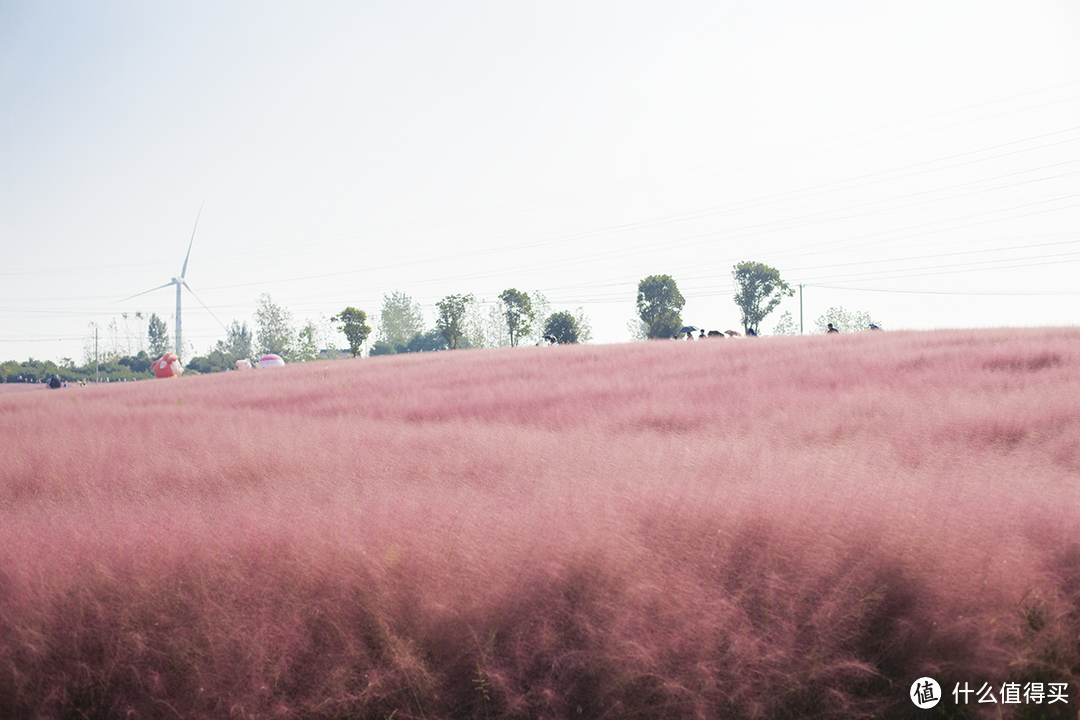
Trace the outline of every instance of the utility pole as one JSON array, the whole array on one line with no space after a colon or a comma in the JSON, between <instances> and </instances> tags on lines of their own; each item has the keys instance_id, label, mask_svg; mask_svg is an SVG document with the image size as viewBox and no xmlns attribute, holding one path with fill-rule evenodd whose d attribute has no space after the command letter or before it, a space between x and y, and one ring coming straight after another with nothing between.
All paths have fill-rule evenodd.
<instances>
[{"instance_id":1,"label":"utility pole","mask_svg":"<svg viewBox=\"0 0 1080 720\"><path fill-rule=\"evenodd\" d=\"M800 283L799 286L800 308L800 335L804 334L803 333L803 284Z\"/></svg>"}]
</instances>

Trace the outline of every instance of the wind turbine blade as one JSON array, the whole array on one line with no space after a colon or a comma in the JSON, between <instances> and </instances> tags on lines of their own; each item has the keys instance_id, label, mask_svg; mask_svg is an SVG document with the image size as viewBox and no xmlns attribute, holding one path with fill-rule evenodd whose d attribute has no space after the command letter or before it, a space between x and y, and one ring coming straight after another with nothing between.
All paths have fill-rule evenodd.
<instances>
[{"instance_id":1,"label":"wind turbine blade","mask_svg":"<svg viewBox=\"0 0 1080 720\"><path fill-rule=\"evenodd\" d=\"M189 246L182 269L180 276L182 280L185 276L189 258L199 218L201 216L201 212L206 200L204 197L204 200L200 207L195 223Z\"/></svg>"},{"instance_id":2,"label":"wind turbine blade","mask_svg":"<svg viewBox=\"0 0 1080 720\"><path fill-rule=\"evenodd\" d=\"M228 328L223 324L203 301L199 298L184 280L183 285L196 299L227 332Z\"/></svg>"},{"instance_id":3,"label":"wind turbine blade","mask_svg":"<svg viewBox=\"0 0 1080 720\"><path fill-rule=\"evenodd\" d=\"M173 285L171 281L163 285L156 287L152 289L136 294L124 299L116 302L123 302L149 293Z\"/></svg>"}]
</instances>

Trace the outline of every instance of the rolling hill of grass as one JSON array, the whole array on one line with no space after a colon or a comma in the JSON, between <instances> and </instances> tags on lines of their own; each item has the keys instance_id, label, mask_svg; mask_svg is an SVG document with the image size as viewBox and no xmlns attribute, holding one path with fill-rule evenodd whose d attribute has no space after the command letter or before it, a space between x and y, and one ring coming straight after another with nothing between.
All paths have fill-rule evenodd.
<instances>
[{"instance_id":1,"label":"rolling hill of grass","mask_svg":"<svg viewBox=\"0 0 1080 720\"><path fill-rule=\"evenodd\" d=\"M1080 328L896 333L446 352L298 365L272 370L0 395L0 718L640 718L1077 717L1080 673ZM934 710L918 710L908 696L914 680L935 677L944 697ZM953 689L992 690L993 704Z\"/></svg>"}]
</instances>

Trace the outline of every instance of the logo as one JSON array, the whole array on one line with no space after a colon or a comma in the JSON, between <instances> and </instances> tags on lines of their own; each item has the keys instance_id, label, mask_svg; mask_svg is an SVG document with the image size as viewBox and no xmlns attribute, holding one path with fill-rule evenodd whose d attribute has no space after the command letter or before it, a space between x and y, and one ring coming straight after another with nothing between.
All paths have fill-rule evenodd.
<instances>
[{"instance_id":1,"label":"logo","mask_svg":"<svg viewBox=\"0 0 1080 720\"><path fill-rule=\"evenodd\" d=\"M927 677L922 677L915 681L911 687L910 696L914 704L921 709L927 709L935 707L941 701L941 689L939 685L933 678Z\"/></svg>"}]
</instances>

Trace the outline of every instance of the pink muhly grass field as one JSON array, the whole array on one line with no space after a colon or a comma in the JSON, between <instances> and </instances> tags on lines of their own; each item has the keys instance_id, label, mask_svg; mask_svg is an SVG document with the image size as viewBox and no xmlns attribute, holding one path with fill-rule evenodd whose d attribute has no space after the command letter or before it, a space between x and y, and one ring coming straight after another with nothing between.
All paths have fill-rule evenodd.
<instances>
[{"instance_id":1,"label":"pink muhly grass field","mask_svg":"<svg viewBox=\"0 0 1080 720\"><path fill-rule=\"evenodd\" d=\"M1080 659L1080 329L893 333L448 352L289 366L278 369L0 396L0 718L660 718L1077 717ZM965 681L975 689L984 683L1068 683L1066 704L955 704L951 690ZM909 699L910 684L924 675L936 678L945 697L936 710L919 710Z\"/></svg>"}]
</instances>

